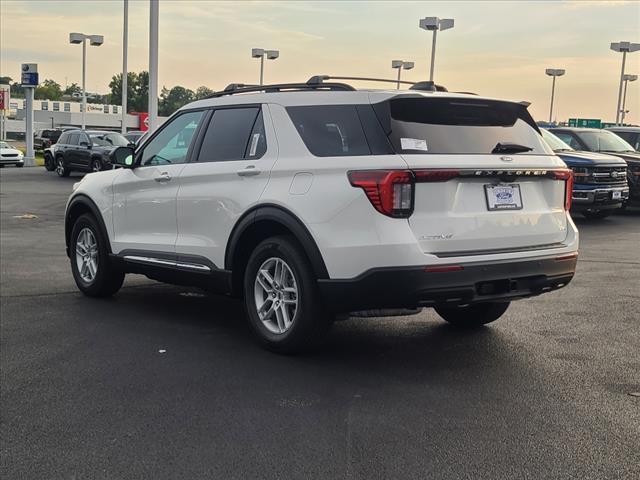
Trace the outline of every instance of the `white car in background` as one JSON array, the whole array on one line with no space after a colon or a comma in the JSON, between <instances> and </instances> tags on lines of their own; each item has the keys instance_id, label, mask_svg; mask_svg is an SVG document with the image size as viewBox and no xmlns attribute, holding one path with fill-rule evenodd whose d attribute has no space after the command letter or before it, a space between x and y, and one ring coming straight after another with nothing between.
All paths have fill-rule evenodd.
<instances>
[{"instance_id":1,"label":"white car in background","mask_svg":"<svg viewBox=\"0 0 640 480\"><path fill-rule=\"evenodd\" d=\"M125 273L140 273L164 282L197 286L243 298L249 323L260 342L273 350L288 352L304 349L320 339L337 315L371 310L433 307L444 320L462 327L477 327L500 318L512 301L548 292L568 285L574 274L578 252L578 232L569 214L573 174L544 141L525 104L437 90L429 81L405 91L356 90L347 84L327 84L315 78L306 83L243 88L233 86L182 108L135 148L121 147L112 152L112 164L123 167L86 176L76 185L67 205L65 220L66 243L73 276L80 290L91 297L112 295L121 287Z\"/></svg>"},{"instance_id":2,"label":"white car in background","mask_svg":"<svg viewBox=\"0 0 640 480\"><path fill-rule=\"evenodd\" d=\"M17 167L23 167L24 165L23 153L21 151L11 147L7 142L0 141L0 167L4 167L6 165L13 165Z\"/></svg>"}]
</instances>

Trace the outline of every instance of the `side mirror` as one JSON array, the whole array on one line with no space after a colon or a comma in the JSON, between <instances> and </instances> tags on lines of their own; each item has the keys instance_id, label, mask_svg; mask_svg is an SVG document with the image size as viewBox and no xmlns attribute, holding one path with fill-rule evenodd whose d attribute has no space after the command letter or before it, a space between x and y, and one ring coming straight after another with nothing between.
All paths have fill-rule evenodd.
<instances>
[{"instance_id":1,"label":"side mirror","mask_svg":"<svg viewBox=\"0 0 640 480\"><path fill-rule=\"evenodd\" d=\"M117 165L126 168L134 168L134 149L130 147L126 147L122 146L115 149L111 152L110 156L110 160L113 165Z\"/></svg>"},{"instance_id":2,"label":"side mirror","mask_svg":"<svg viewBox=\"0 0 640 480\"><path fill-rule=\"evenodd\" d=\"M84 141L82 141L78 144L81 146L83 146L87 148L87 149L91 149L91 145L88 143Z\"/></svg>"}]
</instances>

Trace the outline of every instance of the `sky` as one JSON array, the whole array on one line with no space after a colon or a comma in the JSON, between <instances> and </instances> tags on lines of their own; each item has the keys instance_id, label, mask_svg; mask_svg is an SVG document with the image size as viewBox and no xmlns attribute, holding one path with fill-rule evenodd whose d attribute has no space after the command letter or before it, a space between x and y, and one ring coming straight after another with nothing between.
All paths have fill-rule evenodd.
<instances>
[{"instance_id":1,"label":"sky","mask_svg":"<svg viewBox=\"0 0 640 480\"><path fill-rule=\"evenodd\" d=\"M483 95L531 102L530 111L536 120L548 120L551 80L544 72L546 68L566 68L566 75L557 79L554 118L560 120L575 117L614 121L622 56L608 48L611 42L625 41L640 42L640 1L458 1L440 2L362 1L254 1L160 0L159 39L159 86L181 85L195 90L201 84L218 91L230 83L258 83L259 61L250 57L251 47L280 50L280 59L265 62L265 83L304 81L317 74L395 78L396 71L391 69L391 60L415 61L415 69L402 72L404 80L417 81L429 79L431 33L418 28L419 19L428 16L455 19L455 28L438 33L435 80L452 91L470 91ZM81 81L81 46L67 43L69 32L105 35L104 46L88 48L87 90L106 94L112 75L122 71L123 0L0 0L0 76L19 77L21 63L38 63L40 79L51 78L63 85ZM149 0L129 0L129 71L148 69ZM627 96L628 123L640 124L640 80L630 84ZM640 74L640 51L627 57L626 73ZM380 88L385 85L358 84L354 86Z\"/></svg>"}]
</instances>

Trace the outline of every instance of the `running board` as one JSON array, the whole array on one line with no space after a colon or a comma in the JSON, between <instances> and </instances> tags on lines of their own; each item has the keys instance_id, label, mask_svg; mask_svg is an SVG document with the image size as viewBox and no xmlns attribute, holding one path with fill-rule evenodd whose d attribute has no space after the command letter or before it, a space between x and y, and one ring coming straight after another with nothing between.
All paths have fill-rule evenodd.
<instances>
[{"instance_id":1,"label":"running board","mask_svg":"<svg viewBox=\"0 0 640 480\"><path fill-rule=\"evenodd\" d=\"M126 261L136 263L166 267L171 268L177 268L203 272L210 272L211 268L206 265L181 261L134 255L124 255L122 258Z\"/></svg>"}]
</instances>

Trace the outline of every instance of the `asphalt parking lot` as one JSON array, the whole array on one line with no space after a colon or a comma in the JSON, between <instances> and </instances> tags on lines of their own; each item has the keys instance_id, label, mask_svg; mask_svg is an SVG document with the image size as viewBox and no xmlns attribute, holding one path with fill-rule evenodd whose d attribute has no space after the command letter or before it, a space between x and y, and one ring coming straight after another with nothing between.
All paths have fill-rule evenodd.
<instances>
[{"instance_id":1,"label":"asphalt parking lot","mask_svg":"<svg viewBox=\"0 0 640 480\"><path fill-rule=\"evenodd\" d=\"M577 221L581 234L581 253L576 278L566 289L513 304L503 319L473 334L450 328L429 309L411 317L384 319L354 319L336 324L323 350L306 356L284 357L265 352L252 342L238 302L132 276L113 300L87 299L76 290L64 251L63 216L66 199L77 177L62 179L42 168L4 169L0 172L1 438L1 476L6 479L235 478L502 479L528 478L637 479L640 471L640 392L640 347L640 211L631 211L597 222ZM29 212L38 218L16 218Z\"/></svg>"}]
</instances>

